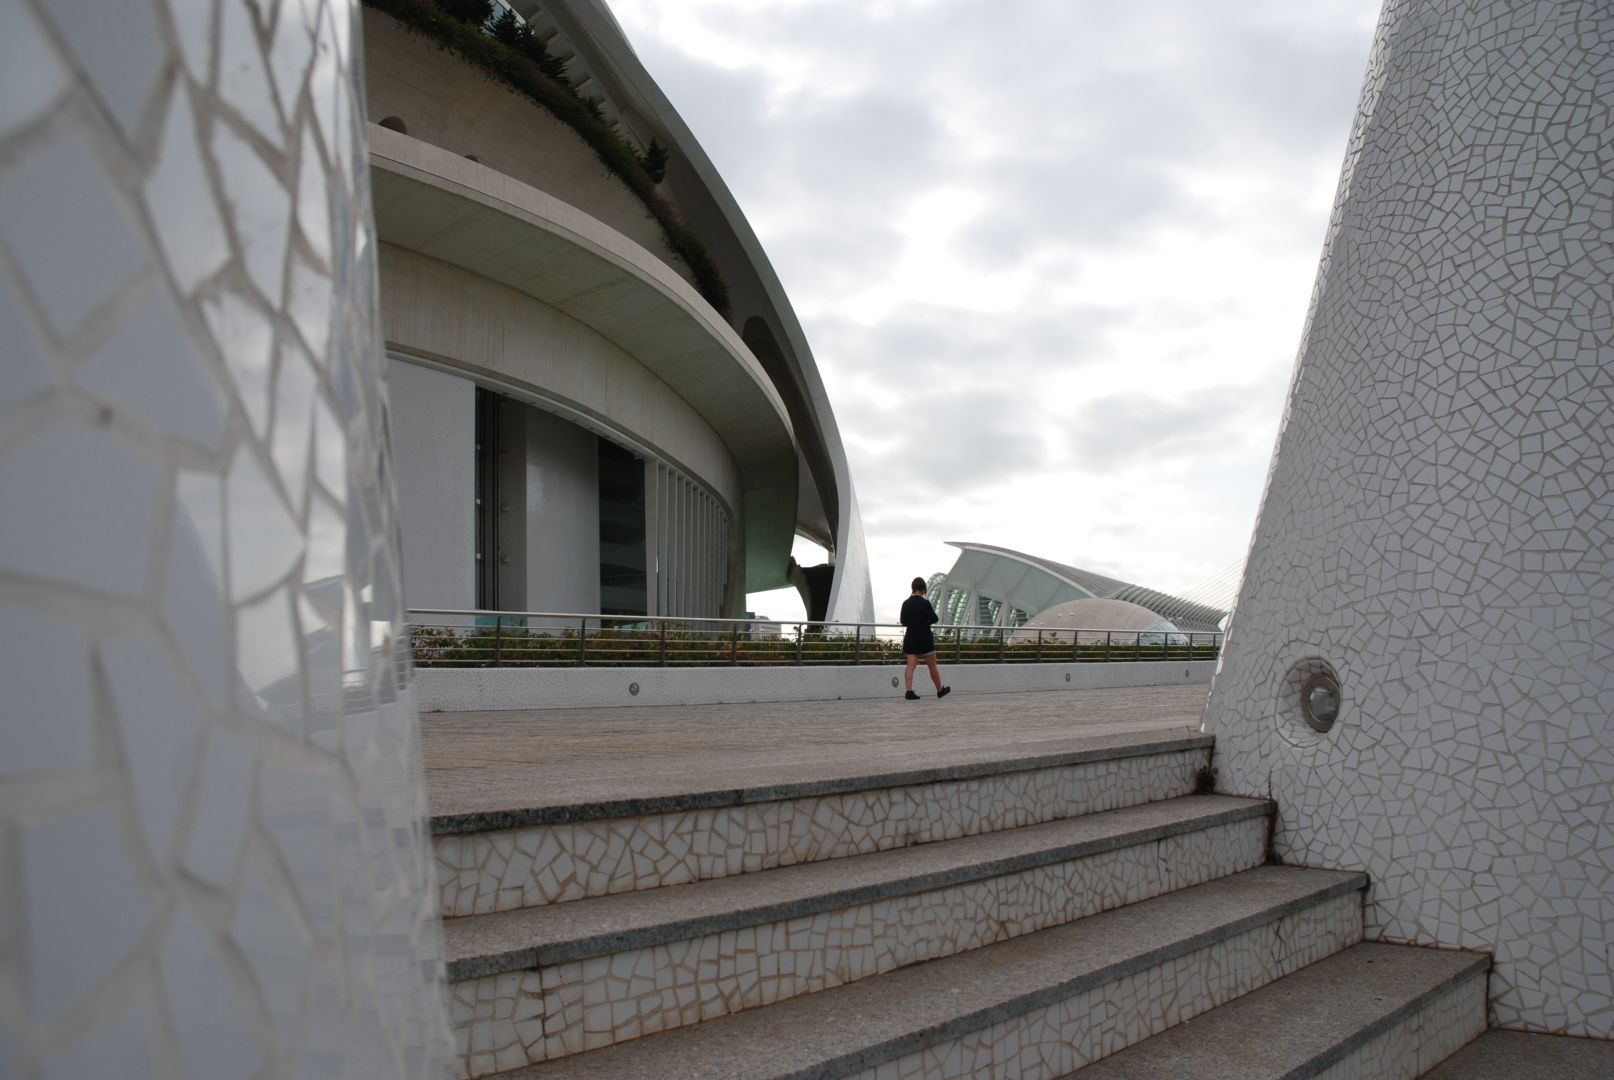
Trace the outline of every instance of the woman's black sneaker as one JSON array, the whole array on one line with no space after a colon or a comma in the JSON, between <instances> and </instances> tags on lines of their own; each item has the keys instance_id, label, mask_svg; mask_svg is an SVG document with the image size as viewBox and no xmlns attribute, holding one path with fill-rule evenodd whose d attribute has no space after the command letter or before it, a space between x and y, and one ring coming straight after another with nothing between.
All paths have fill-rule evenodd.
<instances>
[{"instance_id":1,"label":"woman's black sneaker","mask_svg":"<svg viewBox=\"0 0 1614 1080\"><path fill-rule=\"evenodd\" d=\"M944 697L951 692L950 686L944 686L938 690L936 696L940 698Z\"/></svg>"},{"instance_id":2,"label":"woman's black sneaker","mask_svg":"<svg viewBox=\"0 0 1614 1080\"><path fill-rule=\"evenodd\" d=\"M919 700L919 695L915 692L909 689L905 694L905 700Z\"/></svg>"}]
</instances>

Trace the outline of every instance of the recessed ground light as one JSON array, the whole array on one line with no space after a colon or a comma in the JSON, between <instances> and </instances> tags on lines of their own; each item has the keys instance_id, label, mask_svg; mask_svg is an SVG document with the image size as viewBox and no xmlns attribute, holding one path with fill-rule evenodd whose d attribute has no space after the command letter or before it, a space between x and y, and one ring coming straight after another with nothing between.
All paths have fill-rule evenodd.
<instances>
[{"instance_id":1,"label":"recessed ground light","mask_svg":"<svg viewBox=\"0 0 1614 1080\"><path fill-rule=\"evenodd\" d=\"M1342 700L1339 683L1333 676L1325 672L1320 672L1308 678L1301 688L1301 707L1304 720L1311 728L1320 733L1327 733L1337 720Z\"/></svg>"}]
</instances>

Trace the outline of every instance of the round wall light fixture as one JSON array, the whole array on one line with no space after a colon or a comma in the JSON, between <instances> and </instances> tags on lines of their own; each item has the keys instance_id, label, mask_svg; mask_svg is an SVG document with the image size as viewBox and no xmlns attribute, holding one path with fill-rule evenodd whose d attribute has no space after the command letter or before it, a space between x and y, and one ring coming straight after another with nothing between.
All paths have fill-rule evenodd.
<instances>
[{"instance_id":1,"label":"round wall light fixture","mask_svg":"<svg viewBox=\"0 0 1614 1080\"><path fill-rule=\"evenodd\" d=\"M1341 688L1336 678L1328 672L1317 672L1306 679L1301 689L1301 715L1309 727L1320 733L1326 733L1332 728L1339 715L1342 699Z\"/></svg>"}]
</instances>

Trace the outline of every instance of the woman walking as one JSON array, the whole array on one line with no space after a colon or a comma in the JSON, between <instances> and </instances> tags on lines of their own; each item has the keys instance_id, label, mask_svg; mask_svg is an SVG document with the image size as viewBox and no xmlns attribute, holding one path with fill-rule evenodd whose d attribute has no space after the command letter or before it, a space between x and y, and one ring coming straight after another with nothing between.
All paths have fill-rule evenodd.
<instances>
[{"instance_id":1,"label":"woman walking","mask_svg":"<svg viewBox=\"0 0 1614 1080\"><path fill-rule=\"evenodd\" d=\"M927 588L924 578L917 577L911 582L912 594L901 606L900 620L905 629L903 648L906 657L905 684L905 700L918 700L919 696L913 689L914 669L922 659L926 664L938 698L945 697L950 691L950 686L943 686L935 656L935 642L931 627L940 619L925 595Z\"/></svg>"}]
</instances>

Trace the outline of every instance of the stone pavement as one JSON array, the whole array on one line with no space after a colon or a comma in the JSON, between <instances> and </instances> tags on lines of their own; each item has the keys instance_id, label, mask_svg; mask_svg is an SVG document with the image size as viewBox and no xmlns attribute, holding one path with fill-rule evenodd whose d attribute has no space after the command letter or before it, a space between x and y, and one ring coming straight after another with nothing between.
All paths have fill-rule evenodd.
<instances>
[{"instance_id":1,"label":"stone pavement","mask_svg":"<svg viewBox=\"0 0 1614 1080\"><path fill-rule=\"evenodd\" d=\"M428 796L433 817L546 805L680 794L698 788L792 784L850 774L926 768L929 763L1003 760L1098 747L1143 732L1167 734L1197 730L1206 691L1203 685L979 695L956 692L948 698L871 700L422 714L421 719Z\"/></svg>"}]
</instances>

